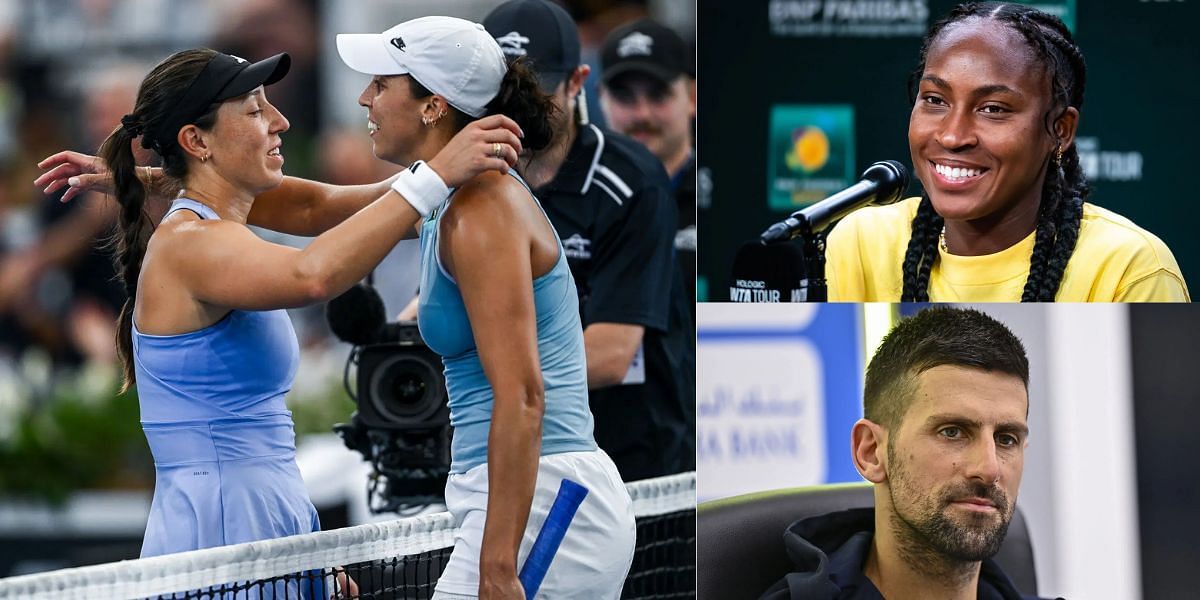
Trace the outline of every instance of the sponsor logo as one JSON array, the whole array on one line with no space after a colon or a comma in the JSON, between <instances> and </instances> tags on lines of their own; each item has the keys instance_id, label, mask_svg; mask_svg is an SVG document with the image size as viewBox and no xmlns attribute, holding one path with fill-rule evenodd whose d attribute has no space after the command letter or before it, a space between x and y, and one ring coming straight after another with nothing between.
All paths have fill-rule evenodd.
<instances>
[{"instance_id":1,"label":"sponsor logo","mask_svg":"<svg viewBox=\"0 0 1200 600\"><path fill-rule=\"evenodd\" d=\"M504 54L515 57L526 56L527 52L525 45L531 41L529 37L521 35L519 32L514 31L506 34L496 39Z\"/></svg>"},{"instance_id":2,"label":"sponsor logo","mask_svg":"<svg viewBox=\"0 0 1200 600\"><path fill-rule=\"evenodd\" d=\"M737 280L735 286L730 288L730 298L731 302L775 303L784 302L783 291L763 289L765 286L764 282L758 281ZM788 290L787 302L805 302L807 296L806 291L799 289Z\"/></svg>"},{"instance_id":3,"label":"sponsor logo","mask_svg":"<svg viewBox=\"0 0 1200 600\"><path fill-rule=\"evenodd\" d=\"M853 107L846 105L777 105L772 108L769 133L768 206L773 210L794 210L814 203L851 184L854 173L854 118Z\"/></svg>"},{"instance_id":4,"label":"sponsor logo","mask_svg":"<svg viewBox=\"0 0 1200 600\"><path fill-rule=\"evenodd\" d=\"M401 37L395 37L390 40L390 44L395 47L400 51L405 51L406 46Z\"/></svg>"},{"instance_id":5,"label":"sponsor logo","mask_svg":"<svg viewBox=\"0 0 1200 600\"><path fill-rule=\"evenodd\" d=\"M925 33L930 13L927 0L771 0L768 5L768 16L772 33L779 37L886 37L921 36Z\"/></svg>"},{"instance_id":6,"label":"sponsor logo","mask_svg":"<svg viewBox=\"0 0 1200 600\"><path fill-rule=\"evenodd\" d=\"M791 150L784 159L789 168L807 173L816 172L828 162L830 147L829 139L820 128L813 126L806 126L792 132L793 143Z\"/></svg>"},{"instance_id":7,"label":"sponsor logo","mask_svg":"<svg viewBox=\"0 0 1200 600\"><path fill-rule=\"evenodd\" d=\"M1091 137L1076 138L1075 143L1080 159L1080 165L1088 179L1093 182L1098 181L1126 182L1142 180L1144 165L1144 155L1139 151L1101 151L1099 138Z\"/></svg>"},{"instance_id":8,"label":"sponsor logo","mask_svg":"<svg viewBox=\"0 0 1200 600\"><path fill-rule=\"evenodd\" d=\"M650 55L652 52L653 38L640 32L634 31L620 40L618 44L617 53L619 57L626 57L634 55Z\"/></svg>"},{"instance_id":9,"label":"sponsor logo","mask_svg":"<svg viewBox=\"0 0 1200 600\"><path fill-rule=\"evenodd\" d=\"M248 60L238 56L234 55L230 55L234 60L240 64L248 63L249 61Z\"/></svg>"},{"instance_id":10,"label":"sponsor logo","mask_svg":"<svg viewBox=\"0 0 1200 600\"><path fill-rule=\"evenodd\" d=\"M586 260L591 258L590 249L590 240L584 238L578 234L575 234L570 237L562 240L564 251L568 258Z\"/></svg>"},{"instance_id":11,"label":"sponsor logo","mask_svg":"<svg viewBox=\"0 0 1200 600\"><path fill-rule=\"evenodd\" d=\"M737 287L730 287L730 300L733 302L756 303L779 303L783 301L781 291L777 290L748 289Z\"/></svg>"}]
</instances>

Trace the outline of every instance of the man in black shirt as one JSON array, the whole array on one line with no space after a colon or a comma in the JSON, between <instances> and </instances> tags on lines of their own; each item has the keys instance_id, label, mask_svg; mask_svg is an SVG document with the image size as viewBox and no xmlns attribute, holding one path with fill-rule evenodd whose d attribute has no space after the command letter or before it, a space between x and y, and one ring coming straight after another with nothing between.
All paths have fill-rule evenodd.
<instances>
[{"instance_id":1,"label":"man in black shirt","mask_svg":"<svg viewBox=\"0 0 1200 600\"><path fill-rule=\"evenodd\" d=\"M576 26L564 9L545 0L513 0L494 9L483 22L511 60L524 57L539 74L543 90L552 95L561 110L561 138L551 148L529 159L525 172L560 236L579 291L587 359L590 394L597 443L612 457L626 482L695 469L695 344L692 308L673 250L678 214L670 193L670 181L660 162L642 146L625 137L588 123L579 95L590 68L579 63L579 41Z\"/></svg>"},{"instance_id":2,"label":"man in black shirt","mask_svg":"<svg viewBox=\"0 0 1200 600\"><path fill-rule=\"evenodd\" d=\"M886 598L976 598L980 600L1022 600L1021 594L993 559L1003 542L1015 510L1028 440L1029 362L1022 343L1003 323L972 309L934 307L900 322L884 339L865 370L863 415L851 431L853 460L859 473L874 485L874 507L848 510L801 520L784 531L784 544L797 569L768 589L760 600L882 600Z\"/></svg>"},{"instance_id":3,"label":"man in black shirt","mask_svg":"<svg viewBox=\"0 0 1200 600\"><path fill-rule=\"evenodd\" d=\"M605 40L601 57L601 106L607 123L614 129L639 141L661 160L670 177L680 219L675 246L691 296L695 301L696 222L696 171L693 137L693 122L696 112L696 91L694 61L683 40L675 31L649 19L642 19L613 31Z\"/></svg>"}]
</instances>

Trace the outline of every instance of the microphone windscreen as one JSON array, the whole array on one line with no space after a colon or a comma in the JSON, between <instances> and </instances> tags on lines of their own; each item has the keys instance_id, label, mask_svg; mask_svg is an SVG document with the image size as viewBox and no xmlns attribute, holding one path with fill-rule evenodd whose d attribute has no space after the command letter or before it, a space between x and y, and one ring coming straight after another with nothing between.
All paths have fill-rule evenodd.
<instances>
[{"instance_id":1,"label":"microphone windscreen","mask_svg":"<svg viewBox=\"0 0 1200 600\"><path fill-rule=\"evenodd\" d=\"M733 275L730 287L730 300L734 302L802 302L800 282L805 276L803 254L799 245L791 242L764 244L758 240L742 244L734 259Z\"/></svg>"},{"instance_id":2,"label":"microphone windscreen","mask_svg":"<svg viewBox=\"0 0 1200 600\"><path fill-rule=\"evenodd\" d=\"M339 339L352 344L361 345L374 343L386 321L385 308L382 300L375 288L363 283L358 283L339 296L326 303L326 317L331 330Z\"/></svg>"}]
</instances>

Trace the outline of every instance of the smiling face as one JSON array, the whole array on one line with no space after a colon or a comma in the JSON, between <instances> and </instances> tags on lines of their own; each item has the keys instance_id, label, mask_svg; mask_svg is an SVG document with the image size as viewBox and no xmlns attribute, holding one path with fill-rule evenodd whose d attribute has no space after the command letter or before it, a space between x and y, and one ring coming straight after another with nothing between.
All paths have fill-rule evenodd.
<instances>
[{"instance_id":1,"label":"smiling face","mask_svg":"<svg viewBox=\"0 0 1200 600\"><path fill-rule=\"evenodd\" d=\"M358 99L359 104L368 109L368 128L376 157L397 164L408 165L418 159L415 151L423 138L422 119L428 100L415 98L407 75L393 76L374 76Z\"/></svg>"},{"instance_id":2,"label":"smiling face","mask_svg":"<svg viewBox=\"0 0 1200 600\"><path fill-rule=\"evenodd\" d=\"M1060 141L1065 151L1074 133L1056 122L1054 135L1047 129L1047 115L1053 108L1048 72L1022 35L1010 27L985 18L970 18L945 28L929 48L910 119L909 144L914 167L938 214L949 220L1002 220L1014 213L1036 213L1049 158Z\"/></svg>"},{"instance_id":3,"label":"smiling face","mask_svg":"<svg viewBox=\"0 0 1200 600\"><path fill-rule=\"evenodd\" d=\"M898 427L888 433L886 473L891 523L906 547L922 546L959 561L979 561L994 555L1002 544L1017 501L1026 444L1028 399L1025 385L1019 377L970 367L944 365L928 369L916 377L915 393Z\"/></svg>"},{"instance_id":4,"label":"smiling face","mask_svg":"<svg viewBox=\"0 0 1200 600\"><path fill-rule=\"evenodd\" d=\"M226 101L219 108L208 146L214 167L220 171L225 178L243 188L258 193L278 186L283 178L282 168L284 161L281 151L282 145L281 134L289 129L289 122L267 99L265 89L261 86L246 95Z\"/></svg>"}]
</instances>

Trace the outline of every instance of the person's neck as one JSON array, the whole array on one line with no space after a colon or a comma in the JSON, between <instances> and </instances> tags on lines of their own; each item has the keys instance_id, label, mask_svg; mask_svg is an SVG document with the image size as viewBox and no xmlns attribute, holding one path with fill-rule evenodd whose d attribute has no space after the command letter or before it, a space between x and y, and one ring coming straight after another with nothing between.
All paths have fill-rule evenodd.
<instances>
[{"instance_id":1,"label":"person's neck","mask_svg":"<svg viewBox=\"0 0 1200 600\"><path fill-rule=\"evenodd\" d=\"M252 191L240 187L220 176L213 170L209 169L185 179L183 188L179 193L179 198L189 198L209 207L223 220L245 224L256 194Z\"/></svg>"},{"instance_id":2,"label":"person's neck","mask_svg":"<svg viewBox=\"0 0 1200 600\"><path fill-rule=\"evenodd\" d=\"M556 176L563 164L578 135L579 126L574 119L568 119L563 134L558 136L548 147L522 160L521 169L524 178L531 188L537 189L551 182Z\"/></svg>"},{"instance_id":3,"label":"person's neck","mask_svg":"<svg viewBox=\"0 0 1200 600\"><path fill-rule=\"evenodd\" d=\"M876 529L863 571L886 600L975 600L977 596L981 562L960 561L944 556L926 544L908 526L889 511L876 510Z\"/></svg>"},{"instance_id":4,"label":"person's neck","mask_svg":"<svg viewBox=\"0 0 1200 600\"><path fill-rule=\"evenodd\" d=\"M947 250L953 254L961 256L979 256L996 253L1011 247L1024 239L1036 229L1041 201L1039 197L1017 203L1009 210L1002 213L975 220L946 220L945 225L945 238Z\"/></svg>"},{"instance_id":5,"label":"person's neck","mask_svg":"<svg viewBox=\"0 0 1200 600\"><path fill-rule=\"evenodd\" d=\"M673 178L678 175L683 168L688 162L692 155L691 148L690 139L689 142L680 146L680 148L673 152L662 161L669 176Z\"/></svg>"},{"instance_id":6,"label":"person's neck","mask_svg":"<svg viewBox=\"0 0 1200 600\"><path fill-rule=\"evenodd\" d=\"M400 165L404 168L408 168L418 160L428 163L441 151L458 132L448 125L439 124L435 127L429 130L409 156L395 157L397 156L379 157L388 162Z\"/></svg>"}]
</instances>

